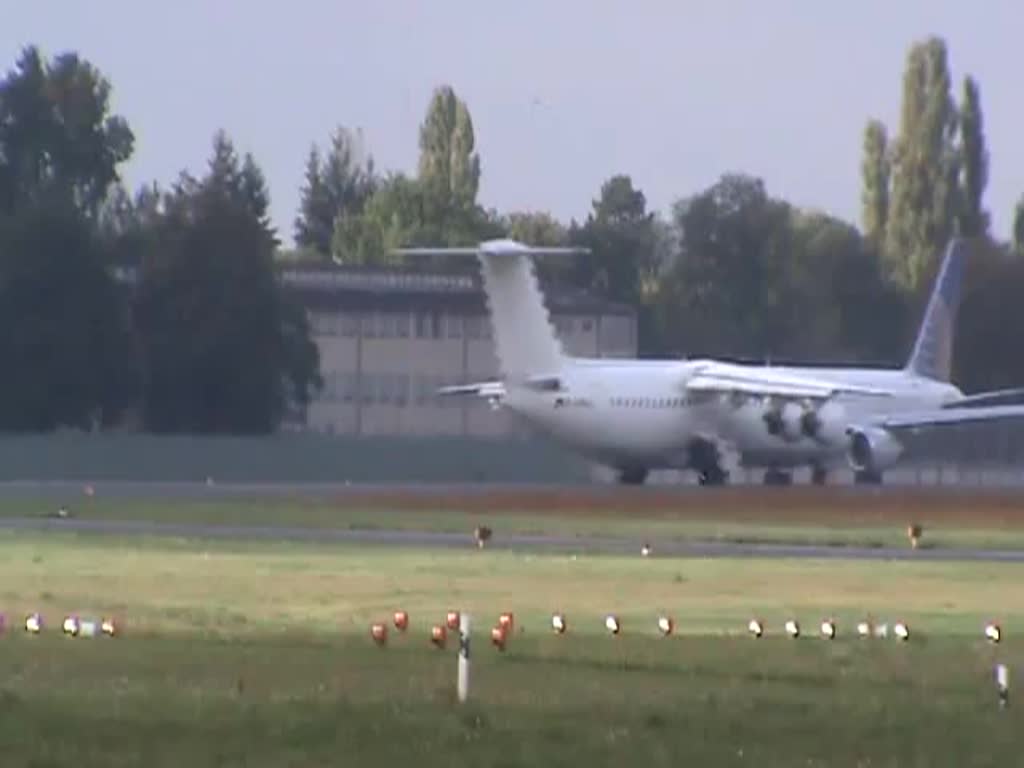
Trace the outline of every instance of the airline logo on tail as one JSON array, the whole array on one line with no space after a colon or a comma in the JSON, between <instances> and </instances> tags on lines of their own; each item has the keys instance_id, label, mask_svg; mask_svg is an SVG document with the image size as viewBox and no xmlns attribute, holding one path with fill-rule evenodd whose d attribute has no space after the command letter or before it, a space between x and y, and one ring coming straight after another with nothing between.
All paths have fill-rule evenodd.
<instances>
[{"instance_id":1,"label":"airline logo on tail","mask_svg":"<svg viewBox=\"0 0 1024 768\"><path fill-rule=\"evenodd\" d=\"M955 328L961 297L962 285L968 250L968 242L955 238L948 247L923 319L907 368L917 375L941 381L949 381L951 377Z\"/></svg>"}]
</instances>

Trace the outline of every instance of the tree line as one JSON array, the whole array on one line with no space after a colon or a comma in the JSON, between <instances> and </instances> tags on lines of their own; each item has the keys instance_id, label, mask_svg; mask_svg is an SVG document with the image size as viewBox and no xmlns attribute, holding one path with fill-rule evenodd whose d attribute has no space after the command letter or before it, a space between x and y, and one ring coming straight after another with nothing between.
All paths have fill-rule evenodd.
<instances>
[{"instance_id":1,"label":"tree line","mask_svg":"<svg viewBox=\"0 0 1024 768\"><path fill-rule=\"evenodd\" d=\"M1024 361L1007 353L1024 321L1024 196L1015 211L1010 243L993 238L983 200L989 171L979 84L968 75L955 99L944 41L934 37L911 46L905 66L900 124L894 132L876 119L866 122L861 168L862 218L858 225L793 205L771 193L760 178L729 172L708 188L680 198L665 215L652 210L628 174L613 175L600 187L584 220L563 222L544 211L494 212L477 200L482 167L469 108L448 85L434 91L419 131L420 160L414 174L380 172L363 135L338 126L325 145L310 147L293 234L296 247L284 249L269 219L269 189L254 156L240 155L225 132L216 132L204 174L183 173L165 189L152 183L130 192L119 173L136 142L127 120L110 112L111 84L91 63L72 52L46 60L37 48L27 48L0 84L0 317L6 330L0 344L7 375L0 379L0 431L44 431L61 427L104 428L130 420L153 432L268 433L292 410L305 407L321 385L318 354L303 309L281 285L278 267L287 263L399 264L392 250L401 245L465 245L504 235L535 244L588 245L591 255L539 266L542 280L638 307L642 355L713 355L745 360L902 363L945 242L955 233L974 242L954 362L957 380L966 390L1022 384ZM441 259L407 268L455 269Z\"/></svg>"}]
</instances>

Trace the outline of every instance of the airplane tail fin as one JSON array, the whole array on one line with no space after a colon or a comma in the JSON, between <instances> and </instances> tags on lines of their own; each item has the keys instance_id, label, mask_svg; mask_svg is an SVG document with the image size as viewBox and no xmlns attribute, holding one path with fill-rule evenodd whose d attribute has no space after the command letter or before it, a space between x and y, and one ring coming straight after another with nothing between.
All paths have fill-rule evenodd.
<instances>
[{"instance_id":1,"label":"airplane tail fin","mask_svg":"<svg viewBox=\"0 0 1024 768\"><path fill-rule=\"evenodd\" d=\"M471 248L407 248L395 250L400 255L476 255L480 261L485 291L493 328L499 365L504 376L521 381L530 376L552 373L560 369L564 354L552 324L534 269L533 257L545 255L568 255L587 251L579 248L559 247L531 247L512 240L491 240Z\"/></svg>"},{"instance_id":2,"label":"airplane tail fin","mask_svg":"<svg viewBox=\"0 0 1024 768\"><path fill-rule=\"evenodd\" d=\"M967 241L955 237L948 245L941 265L911 354L906 366L907 370L917 375L940 381L949 381L951 377L954 333L961 297L962 286L969 246Z\"/></svg>"}]
</instances>

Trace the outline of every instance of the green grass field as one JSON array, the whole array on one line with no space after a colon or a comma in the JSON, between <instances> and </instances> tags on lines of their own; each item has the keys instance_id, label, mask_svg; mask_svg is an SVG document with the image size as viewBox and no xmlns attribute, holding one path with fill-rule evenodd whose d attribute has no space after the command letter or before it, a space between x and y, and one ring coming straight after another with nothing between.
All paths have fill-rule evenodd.
<instances>
[{"instance_id":1,"label":"green grass field","mask_svg":"<svg viewBox=\"0 0 1024 768\"><path fill-rule=\"evenodd\" d=\"M867 510L863 514L834 516L824 507L813 525L805 521L806 513L798 520L780 519L772 512L751 519L748 510L683 509L675 513L639 514L626 509L606 509L560 515L559 511L496 509L492 511L449 509L404 509L341 505L319 500L275 499L173 502L93 499L82 497L69 504L74 515L80 519L147 521L158 523L203 524L226 526L284 526L318 529L367 530L412 530L469 534L480 523L491 527L499 534L543 534L574 537L594 536L668 542L699 541L873 547L907 547L906 520L895 522ZM916 512L907 514L925 525L924 547L1024 549L1024 525L1019 521L972 521L969 513L954 523L947 520L933 522ZM52 502L4 500L0 502L0 518L52 516L58 506Z\"/></svg>"},{"instance_id":2,"label":"green grass field","mask_svg":"<svg viewBox=\"0 0 1024 768\"><path fill-rule=\"evenodd\" d=\"M302 766L771 765L912 766L1015 765L1022 721L1019 709L998 710L991 671L997 658L1016 671L1024 664L1024 566L975 563L707 560L526 554L506 551L398 550L348 546L0 533L0 607L15 625L26 611L41 610L51 627L40 637L28 637L14 626L0 640L0 766ZM455 650L431 648L427 629L453 607L470 612L475 622L471 703L454 702ZM59 622L67 612L122 617L126 631L121 638L71 639L59 635ZM853 637L853 623L869 614L880 621L906 620L913 631L910 643ZM409 611L412 627L380 650L368 638L369 622L388 619L397 607ZM488 630L503 610L515 612L517 629L504 654L488 645ZM1001 620L1008 639L998 647L985 644L980 629L989 617ZM835 616L841 636L831 643L814 636L819 620ZM745 635L745 624L754 614L765 620L770 634L759 641ZM781 636L782 622L795 615L808 635L794 642ZM565 611L571 631L558 638L547 627L551 611ZM672 614L678 635L662 639L654 626L659 613ZM623 634L608 637L601 623L609 611L622 618Z\"/></svg>"}]
</instances>

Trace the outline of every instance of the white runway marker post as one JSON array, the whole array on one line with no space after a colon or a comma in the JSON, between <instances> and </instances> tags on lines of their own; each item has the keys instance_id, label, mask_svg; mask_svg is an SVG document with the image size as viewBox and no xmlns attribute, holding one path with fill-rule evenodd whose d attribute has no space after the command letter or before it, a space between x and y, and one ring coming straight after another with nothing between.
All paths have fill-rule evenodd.
<instances>
[{"instance_id":1,"label":"white runway marker post","mask_svg":"<svg viewBox=\"0 0 1024 768\"><path fill-rule=\"evenodd\" d=\"M998 664L995 669L996 673L996 683L998 691L999 701L1001 710L1009 706L1009 675L1007 666L1004 664Z\"/></svg>"},{"instance_id":2,"label":"white runway marker post","mask_svg":"<svg viewBox=\"0 0 1024 768\"><path fill-rule=\"evenodd\" d=\"M460 613L459 620L459 634L460 632L458 659L457 692L459 702L463 703L468 699L470 652L470 617L464 613Z\"/></svg>"}]
</instances>

